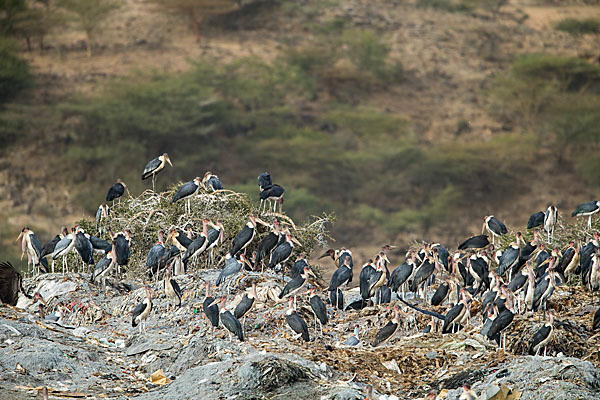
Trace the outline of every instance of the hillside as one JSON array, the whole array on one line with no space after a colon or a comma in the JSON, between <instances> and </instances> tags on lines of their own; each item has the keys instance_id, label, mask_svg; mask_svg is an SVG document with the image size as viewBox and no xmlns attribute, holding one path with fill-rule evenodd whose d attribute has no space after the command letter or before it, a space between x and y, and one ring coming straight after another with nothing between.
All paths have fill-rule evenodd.
<instances>
[{"instance_id":1,"label":"hillside","mask_svg":"<svg viewBox=\"0 0 600 400\"><path fill-rule=\"evenodd\" d=\"M256 175L266 170L287 190L284 209L297 220L334 211L338 217L331 234L342 246L378 246L384 242L405 243L424 238L454 246L463 237L480 229L482 216L494 213L513 226L522 226L529 215L554 202L566 217L577 203L593 199L600 180L596 177L599 114L600 46L596 34L571 34L554 28L563 18L600 18L600 6L593 2L554 3L426 0L410 1L250 1L229 13L204 18L197 42L187 16L157 10L155 5L139 0L129 0L108 18L93 41L93 56L86 57L85 36L71 24L59 23L44 38L44 46L27 51L25 41L17 34L18 54L29 62L34 83L5 102L0 113L1 164L0 171L0 258L16 259L19 248L13 241L23 225L30 225L44 242L61 227L95 211L112 182L121 177L135 195L149 186L138 178L146 162L166 150L175 164L157 177L158 190L212 170L228 187L257 196Z\"/></svg>"}]
</instances>

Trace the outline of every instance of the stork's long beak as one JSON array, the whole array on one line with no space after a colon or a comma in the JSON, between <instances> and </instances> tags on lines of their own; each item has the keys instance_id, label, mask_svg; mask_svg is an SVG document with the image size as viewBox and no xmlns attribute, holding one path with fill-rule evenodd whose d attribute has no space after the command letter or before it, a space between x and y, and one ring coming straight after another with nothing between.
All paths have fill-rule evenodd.
<instances>
[{"instance_id":1,"label":"stork's long beak","mask_svg":"<svg viewBox=\"0 0 600 400\"><path fill-rule=\"evenodd\" d=\"M316 279L317 279L317 277L311 269L309 269L308 272L308 274L312 276Z\"/></svg>"},{"instance_id":2,"label":"stork's long beak","mask_svg":"<svg viewBox=\"0 0 600 400\"><path fill-rule=\"evenodd\" d=\"M218 298L214 300L208 307L212 307L212 306L220 304L221 300L222 299Z\"/></svg>"},{"instance_id":3,"label":"stork's long beak","mask_svg":"<svg viewBox=\"0 0 600 400\"><path fill-rule=\"evenodd\" d=\"M300 247L303 247L301 243L294 237L291 237L291 240Z\"/></svg>"},{"instance_id":4,"label":"stork's long beak","mask_svg":"<svg viewBox=\"0 0 600 400\"><path fill-rule=\"evenodd\" d=\"M324 254L319 257L319 259L324 258L330 256L329 250L328 252L327 250Z\"/></svg>"},{"instance_id":5,"label":"stork's long beak","mask_svg":"<svg viewBox=\"0 0 600 400\"><path fill-rule=\"evenodd\" d=\"M169 242L173 237L174 236L172 232L170 232L167 237L165 241L165 243L169 243Z\"/></svg>"},{"instance_id":6,"label":"stork's long beak","mask_svg":"<svg viewBox=\"0 0 600 400\"><path fill-rule=\"evenodd\" d=\"M255 217L255 220L256 222L261 224L266 227L271 228L272 228L272 225L269 224L258 217Z\"/></svg>"},{"instance_id":7,"label":"stork's long beak","mask_svg":"<svg viewBox=\"0 0 600 400\"><path fill-rule=\"evenodd\" d=\"M173 166L169 157L167 155L166 160L169 164L172 168Z\"/></svg>"},{"instance_id":8,"label":"stork's long beak","mask_svg":"<svg viewBox=\"0 0 600 400\"><path fill-rule=\"evenodd\" d=\"M244 264L248 265L253 272L254 269L252 265L249 261L248 259L244 258Z\"/></svg>"},{"instance_id":9,"label":"stork's long beak","mask_svg":"<svg viewBox=\"0 0 600 400\"><path fill-rule=\"evenodd\" d=\"M398 246L390 245L388 245L389 250L390 249L394 249L398 248Z\"/></svg>"},{"instance_id":10,"label":"stork's long beak","mask_svg":"<svg viewBox=\"0 0 600 400\"><path fill-rule=\"evenodd\" d=\"M16 238L16 242L17 242L22 238L24 233L22 232L24 231L21 231L17 239Z\"/></svg>"},{"instance_id":11,"label":"stork's long beak","mask_svg":"<svg viewBox=\"0 0 600 400\"><path fill-rule=\"evenodd\" d=\"M484 220L482 227L482 234L485 232L486 224Z\"/></svg>"}]
</instances>

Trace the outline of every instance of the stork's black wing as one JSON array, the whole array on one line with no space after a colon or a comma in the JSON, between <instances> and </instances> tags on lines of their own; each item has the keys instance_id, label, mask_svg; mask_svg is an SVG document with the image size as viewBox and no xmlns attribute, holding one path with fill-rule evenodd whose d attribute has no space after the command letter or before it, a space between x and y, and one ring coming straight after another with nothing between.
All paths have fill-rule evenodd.
<instances>
[{"instance_id":1,"label":"stork's black wing","mask_svg":"<svg viewBox=\"0 0 600 400\"><path fill-rule=\"evenodd\" d=\"M153 172L161 165L161 161L158 156L152 160L148 162L144 169L141 179L144 180L152 176Z\"/></svg>"}]
</instances>

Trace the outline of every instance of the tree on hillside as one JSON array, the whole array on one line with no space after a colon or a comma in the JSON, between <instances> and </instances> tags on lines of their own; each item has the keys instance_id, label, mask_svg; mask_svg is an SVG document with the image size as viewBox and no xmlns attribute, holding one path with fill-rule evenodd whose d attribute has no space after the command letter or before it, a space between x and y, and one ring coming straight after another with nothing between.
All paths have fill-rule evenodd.
<instances>
[{"instance_id":1,"label":"tree on hillside","mask_svg":"<svg viewBox=\"0 0 600 400\"><path fill-rule=\"evenodd\" d=\"M57 6L67 11L70 15L71 19L79 28L85 32L86 36L86 52L89 58L93 54L91 49L94 36L104 21L110 14L121 6L120 2L116 0L57 0Z\"/></svg>"},{"instance_id":2,"label":"tree on hillside","mask_svg":"<svg viewBox=\"0 0 600 400\"><path fill-rule=\"evenodd\" d=\"M242 4L242 0L147 0L157 5L160 11L165 10L183 15L189 17L197 43L200 41L200 25L202 21L206 16L222 14L227 14L240 8Z\"/></svg>"}]
</instances>

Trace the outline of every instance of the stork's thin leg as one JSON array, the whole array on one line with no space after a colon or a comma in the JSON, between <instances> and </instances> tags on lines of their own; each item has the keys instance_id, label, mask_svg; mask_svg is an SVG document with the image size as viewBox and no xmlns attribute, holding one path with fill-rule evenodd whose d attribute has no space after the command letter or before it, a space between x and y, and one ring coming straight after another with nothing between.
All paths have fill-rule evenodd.
<instances>
[{"instance_id":1,"label":"stork's thin leg","mask_svg":"<svg viewBox=\"0 0 600 400\"><path fill-rule=\"evenodd\" d=\"M155 173L154 175L153 173L152 178L153 192L155 192Z\"/></svg>"}]
</instances>

